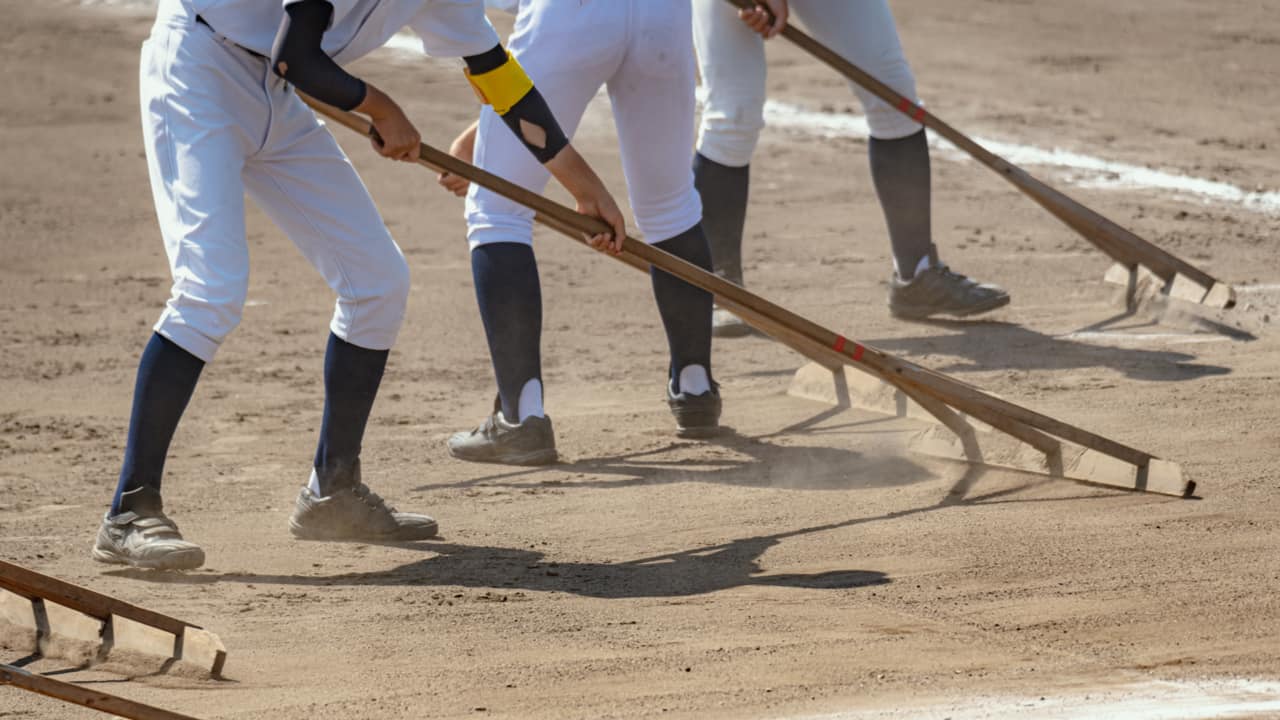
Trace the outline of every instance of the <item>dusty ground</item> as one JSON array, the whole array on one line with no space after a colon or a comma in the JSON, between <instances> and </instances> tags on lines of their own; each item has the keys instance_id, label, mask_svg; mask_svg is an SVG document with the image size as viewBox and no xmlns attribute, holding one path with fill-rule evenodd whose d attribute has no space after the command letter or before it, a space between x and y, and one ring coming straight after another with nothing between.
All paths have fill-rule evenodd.
<instances>
[{"instance_id":1,"label":"dusty ground","mask_svg":"<svg viewBox=\"0 0 1280 720\"><path fill-rule=\"evenodd\" d=\"M1101 255L974 163L935 162L936 236L953 266L1009 286L1015 303L988 323L921 325L893 323L883 307L889 257L859 138L823 140L770 130L756 162L747 280L758 291L823 323L1021 402L1179 462L1200 483L1202 499L1188 501L1111 491L1002 472L981 477L963 503L940 505L959 472L902 450L916 423L852 411L838 414L784 394L799 357L759 337L720 343L716 360L733 434L711 445L676 441L662 400L663 340L646 281L633 271L548 234L538 241L547 305L547 386L566 464L533 473L467 465L447 458L444 437L481 419L491 400L490 372L471 292L459 205L419 169L382 162L356 139L341 135L412 263L416 292L366 441L367 480L405 507L430 509L445 529L441 541L396 547L294 543L285 521L313 449L322 399L318 380L330 303L328 291L286 239L255 210L250 217L254 278L245 322L209 369L176 439L165 489L171 512L208 551L208 568L180 577L107 572L86 554L118 469L137 355L167 293L168 276L148 192L137 116L135 55L150 21L136 14L0 0L6 27L0 50L0 502L0 556L208 626L232 649L226 683L159 676L96 686L205 718L625 717L782 717L948 703L963 709L975 695L1041 695L1150 680L1280 676L1278 398L1276 216L1149 191L1071 190L1094 207L1219 276L1246 286L1240 309L1219 318L1252 332L1252 342L1169 323L1072 335L1117 314ZM967 131L1272 190L1280 188L1280 30L1273 2L941 0L897 4L904 39L931 108ZM475 112L470 91L450 67L379 56L358 69L407 102L428 140L443 145ZM780 41L771 48L773 97L814 109L854 105L838 80ZM623 187L605 107L594 109L578 140L615 188ZM95 716L0 688L0 718Z\"/></svg>"}]
</instances>

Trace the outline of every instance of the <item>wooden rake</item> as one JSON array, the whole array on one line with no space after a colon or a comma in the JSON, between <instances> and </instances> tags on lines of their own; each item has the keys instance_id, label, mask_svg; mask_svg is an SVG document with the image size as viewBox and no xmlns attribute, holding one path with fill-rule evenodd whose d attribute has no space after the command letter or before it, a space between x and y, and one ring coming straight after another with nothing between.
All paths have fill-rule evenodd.
<instances>
[{"instance_id":1,"label":"wooden rake","mask_svg":"<svg viewBox=\"0 0 1280 720\"><path fill-rule=\"evenodd\" d=\"M53 636L50 619L56 612L61 620L69 610L83 621L85 616L99 623L96 630L97 653L88 666L107 660L112 650L118 647L166 658L164 669L179 661L206 671L219 678L228 654L218 636L190 623L61 580L0 559L0 620L27 632L35 638L28 661L42 658ZM9 685L82 706L136 720L191 720L188 716L146 705L25 670L17 663L0 665L0 685Z\"/></svg>"},{"instance_id":2,"label":"wooden rake","mask_svg":"<svg viewBox=\"0 0 1280 720\"><path fill-rule=\"evenodd\" d=\"M1118 263L1106 275L1107 281L1125 285L1129 307L1134 307L1144 268L1159 278L1163 284L1161 291L1170 297L1218 308L1232 308L1236 301L1234 289L1195 266L1164 250L1034 177L1021 168L997 155L791 24L786 24L781 35L902 113L946 139L995 172ZM725 0L741 10L758 7L754 0Z\"/></svg>"},{"instance_id":3,"label":"wooden rake","mask_svg":"<svg viewBox=\"0 0 1280 720\"><path fill-rule=\"evenodd\" d=\"M984 463L975 429L960 413L967 414L1035 448L1045 456L1045 466L1051 475L1099 484L1183 497L1193 494L1195 483L1184 479L1179 465L985 393L976 387L842 336L671 254L628 236L617 259L641 271L657 268L716 295L717 302L759 330L834 372L848 366L888 383L919 404L959 438L964 457L971 462ZM611 231L603 221L582 214L423 143L416 162L435 171L455 174L535 211L537 221L583 244L587 236ZM320 113L366 137L374 137L374 128L368 120L304 96L305 100ZM1061 439L1083 446L1085 452L1066 461Z\"/></svg>"}]
</instances>

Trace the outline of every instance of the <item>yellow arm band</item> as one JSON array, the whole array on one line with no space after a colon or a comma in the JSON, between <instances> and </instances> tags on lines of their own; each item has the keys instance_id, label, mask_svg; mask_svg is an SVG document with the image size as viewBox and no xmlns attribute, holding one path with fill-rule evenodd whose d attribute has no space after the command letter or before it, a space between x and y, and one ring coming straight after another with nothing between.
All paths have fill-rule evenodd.
<instances>
[{"instance_id":1,"label":"yellow arm band","mask_svg":"<svg viewBox=\"0 0 1280 720\"><path fill-rule=\"evenodd\" d=\"M515 58L508 50L506 63L493 70L479 75L472 75L469 70L463 71L483 103L490 104L499 115L504 115L533 88L533 83Z\"/></svg>"}]
</instances>

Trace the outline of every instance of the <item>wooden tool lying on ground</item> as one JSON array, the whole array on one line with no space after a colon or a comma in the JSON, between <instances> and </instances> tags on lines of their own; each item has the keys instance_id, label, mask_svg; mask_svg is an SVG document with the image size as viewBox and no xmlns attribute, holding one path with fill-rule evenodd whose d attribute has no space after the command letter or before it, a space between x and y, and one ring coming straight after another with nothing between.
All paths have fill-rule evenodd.
<instances>
[{"instance_id":1,"label":"wooden tool lying on ground","mask_svg":"<svg viewBox=\"0 0 1280 720\"><path fill-rule=\"evenodd\" d=\"M186 717L27 671L18 666L49 656L57 656L60 642L76 647L77 654L91 646L93 657L78 668L83 670L111 659L113 651L127 652L164 660L156 672L164 672L177 663L201 669L219 678L228 653L217 636L193 624L0 560L0 625L8 625L6 637L20 637L30 655L12 664L0 665L0 685L9 685L135 720L178 720Z\"/></svg>"},{"instance_id":2,"label":"wooden tool lying on ground","mask_svg":"<svg viewBox=\"0 0 1280 720\"><path fill-rule=\"evenodd\" d=\"M66 702L133 720L198 720L192 717L141 703L97 690L92 690L76 684L29 672L21 668L0 663L0 685L8 685Z\"/></svg>"},{"instance_id":3,"label":"wooden tool lying on ground","mask_svg":"<svg viewBox=\"0 0 1280 720\"><path fill-rule=\"evenodd\" d=\"M1194 491L1194 483L1184 480L1179 465L993 396L970 385L837 334L690 263L628 236L618 259L638 269L657 268L714 294L718 302L763 332L834 371L847 365L887 382L921 405L961 439L966 457L973 462L983 462L973 427L956 411L961 411L1035 448L1046 456L1045 469L1056 476L1131 489L1187 497ZM418 163L437 171L453 173L535 211L538 221L582 243L585 237L610 231L607 225L458 159L425 143L421 145ZM373 136L373 126L362 117L304 98L319 112L366 137ZM1067 461L1060 438L1084 447L1084 453Z\"/></svg>"},{"instance_id":4,"label":"wooden tool lying on ground","mask_svg":"<svg viewBox=\"0 0 1280 720\"><path fill-rule=\"evenodd\" d=\"M787 24L781 32L783 36L893 107L952 143L998 174L1117 262L1120 267L1107 272L1107 280L1126 285L1131 307L1139 280L1139 268L1144 267L1164 281L1163 292L1175 298L1219 308L1232 308L1235 304L1235 289L1187 262L1162 249L1032 176L1024 170L992 152L794 26ZM749 9L758 7L754 0L725 0L738 8Z\"/></svg>"}]
</instances>

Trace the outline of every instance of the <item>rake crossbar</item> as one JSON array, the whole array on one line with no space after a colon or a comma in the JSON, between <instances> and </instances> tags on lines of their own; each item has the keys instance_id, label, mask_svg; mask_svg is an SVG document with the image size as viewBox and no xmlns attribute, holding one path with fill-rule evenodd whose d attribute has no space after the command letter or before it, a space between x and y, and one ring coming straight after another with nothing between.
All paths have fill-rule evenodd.
<instances>
[{"instance_id":1,"label":"rake crossbar","mask_svg":"<svg viewBox=\"0 0 1280 720\"><path fill-rule=\"evenodd\" d=\"M1061 448L1058 437L1137 468L1138 482L1112 483L1102 479L1098 482L1173 495L1189 495L1193 484L1179 482L1171 489L1169 485L1148 485L1145 479L1149 466L1158 460L1153 455L990 395L973 386L836 333L671 254L628 236L617 258L637 269L657 268L714 294L722 305L739 314L747 322L830 369L848 365L891 384L916 401L965 441L969 425L951 409L962 411L1036 448L1047 456L1051 468L1060 463ZM538 221L580 242L593 235L610 232L609 226L600 219L589 217L423 143L417 161L428 168L457 175L535 211ZM320 113L366 137L375 137L374 127L365 119L304 96L305 100Z\"/></svg>"},{"instance_id":2,"label":"rake crossbar","mask_svg":"<svg viewBox=\"0 0 1280 720\"><path fill-rule=\"evenodd\" d=\"M0 591L6 591L32 603L33 608L48 601L95 619L102 623L100 635L103 639L102 655L110 652L115 630L113 618L120 618L163 631L173 636L172 646L164 650L173 661L183 661L208 670L213 677L221 676L227 657L227 652L218 636L198 626L29 569L0 559ZM38 635L49 631L37 622L34 629ZM40 652L43 638L38 638L36 651Z\"/></svg>"},{"instance_id":3,"label":"rake crossbar","mask_svg":"<svg viewBox=\"0 0 1280 720\"><path fill-rule=\"evenodd\" d=\"M23 567L0 559L0 588L30 599L45 599L105 622L112 615L123 617L164 631L180 637L188 626L199 630L198 626L126 602Z\"/></svg>"},{"instance_id":4,"label":"rake crossbar","mask_svg":"<svg viewBox=\"0 0 1280 720\"><path fill-rule=\"evenodd\" d=\"M133 720L197 720L192 717L130 700L97 690L92 690L76 684L58 680L34 673L6 664L0 664L0 685L8 685L69 703Z\"/></svg>"},{"instance_id":5,"label":"rake crossbar","mask_svg":"<svg viewBox=\"0 0 1280 720\"><path fill-rule=\"evenodd\" d=\"M787 24L781 32L784 37L907 116L943 137L1004 178L1019 190L1131 272L1143 265L1165 281L1165 292L1169 293L1176 283L1178 287L1177 298L1228 309L1236 304L1234 289L1195 266L1164 250L1036 178L1021 168L988 150L969 137L791 24ZM756 8L755 0L725 0L740 9ZM1183 289L1187 281L1194 283L1196 287Z\"/></svg>"}]
</instances>

